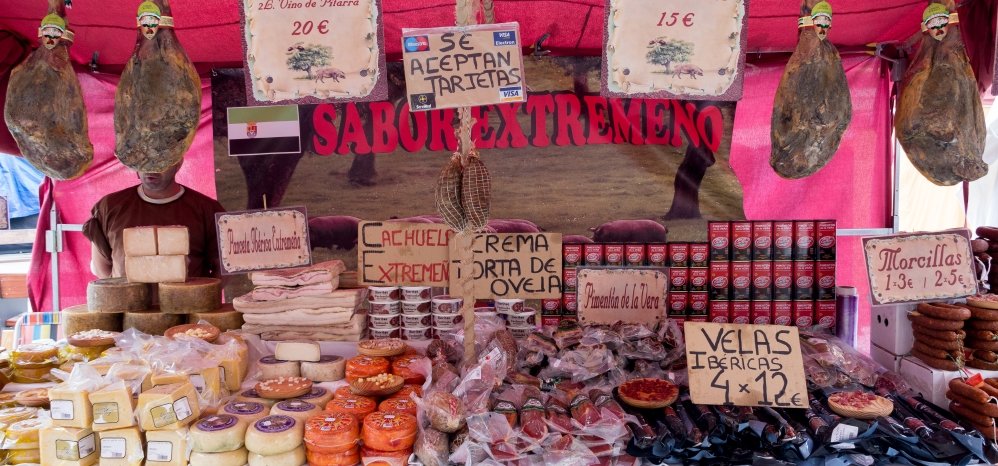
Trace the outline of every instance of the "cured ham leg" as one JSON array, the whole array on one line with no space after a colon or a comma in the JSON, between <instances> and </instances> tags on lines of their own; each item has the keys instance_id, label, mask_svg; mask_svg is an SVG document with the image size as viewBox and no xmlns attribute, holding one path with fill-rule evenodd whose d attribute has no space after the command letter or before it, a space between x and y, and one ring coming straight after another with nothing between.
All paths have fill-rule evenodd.
<instances>
[{"instance_id":1,"label":"cured ham leg","mask_svg":"<svg viewBox=\"0 0 998 466\"><path fill-rule=\"evenodd\" d=\"M87 169L93 160L94 150L88 135L87 117L80 85L74 72L68 51L73 39L65 18L65 7L62 0L49 0L49 13L42 21L40 31L41 46L31 53L26 60L12 70L4 112L5 121L23 156L37 169L53 179L66 180L78 177Z\"/></svg>"},{"instance_id":2,"label":"cured ham leg","mask_svg":"<svg viewBox=\"0 0 998 466\"><path fill-rule=\"evenodd\" d=\"M895 123L897 136L909 159L920 173L935 184L945 186L978 179L987 174L988 168L982 159L986 133L983 109L975 78L960 33L956 17L949 14L957 10L952 0L941 2L931 2L923 15L923 33L918 51L911 63L901 84Z\"/></svg>"},{"instance_id":3,"label":"cured ham leg","mask_svg":"<svg viewBox=\"0 0 998 466\"><path fill-rule=\"evenodd\" d=\"M138 14L139 30L135 51L125 67L116 92L114 119L116 141L115 154L123 164L135 170L145 172L162 172L180 162L191 144L199 122L201 107L201 85L197 72L181 46L172 27L173 21L168 0L147 0L140 5Z\"/></svg>"},{"instance_id":4,"label":"cured ham leg","mask_svg":"<svg viewBox=\"0 0 998 466\"><path fill-rule=\"evenodd\" d=\"M771 152L770 165L783 178L798 179L812 175L828 163L838 148L841 138L851 119L851 101L845 74L836 47L825 38L831 26L831 8L826 1L804 0L801 7L801 24L797 47L789 60L776 92L771 124Z\"/></svg>"}]
</instances>

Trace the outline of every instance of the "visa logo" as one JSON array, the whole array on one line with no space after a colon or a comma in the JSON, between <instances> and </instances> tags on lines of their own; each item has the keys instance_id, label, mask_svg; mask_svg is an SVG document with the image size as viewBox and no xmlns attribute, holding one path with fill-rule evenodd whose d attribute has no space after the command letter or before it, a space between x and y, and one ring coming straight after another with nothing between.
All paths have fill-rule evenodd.
<instances>
[{"instance_id":1,"label":"visa logo","mask_svg":"<svg viewBox=\"0 0 998 466\"><path fill-rule=\"evenodd\" d=\"M494 44L496 46L513 46L517 44L515 31L499 31L497 32L493 32Z\"/></svg>"},{"instance_id":2,"label":"visa logo","mask_svg":"<svg viewBox=\"0 0 998 466\"><path fill-rule=\"evenodd\" d=\"M518 87L513 88L500 88L500 99L502 102L515 101L522 101L522 88Z\"/></svg>"},{"instance_id":3,"label":"visa logo","mask_svg":"<svg viewBox=\"0 0 998 466\"><path fill-rule=\"evenodd\" d=\"M406 52L412 52L429 51L429 42L427 36L412 36L403 38L403 47Z\"/></svg>"}]
</instances>

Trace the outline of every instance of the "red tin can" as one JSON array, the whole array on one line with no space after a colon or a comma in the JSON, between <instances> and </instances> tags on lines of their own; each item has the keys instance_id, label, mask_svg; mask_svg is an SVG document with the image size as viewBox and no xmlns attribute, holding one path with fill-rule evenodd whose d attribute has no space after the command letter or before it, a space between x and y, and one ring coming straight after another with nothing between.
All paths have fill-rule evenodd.
<instances>
[{"instance_id":1,"label":"red tin can","mask_svg":"<svg viewBox=\"0 0 998 466\"><path fill-rule=\"evenodd\" d=\"M689 305L689 293L685 292L668 292L668 317L685 317L687 314L687 309Z\"/></svg>"},{"instance_id":2,"label":"red tin can","mask_svg":"<svg viewBox=\"0 0 998 466\"><path fill-rule=\"evenodd\" d=\"M731 263L724 261L716 262L710 262L709 273L710 286L709 289L709 296L711 301L725 301L730 299Z\"/></svg>"},{"instance_id":3,"label":"red tin can","mask_svg":"<svg viewBox=\"0 0 998 466\"><path fill-rule=\"evenodd\" d=\"M832 332L835 330L836 322L836 304L835 300L822 300L815 303L815 321L817 326L827 331Z\"/></svg>"},{"instance_id":4,"label":"red tin can","mask_svg":"<svg viewBox=\"0 0 998 466\"><path fill-rule=\"evenodd\" d=\"M541 301L542 311L542 315L549 315L556 316L561 314L562 306L562 299L544 299Z\"/></svg>"},{"instance_id":5,"label":"red tin can","mask_svg":"<svg viewBox=\"0 0 998 466\"><path fill-rule=\"evenodd\" d=\"M836 258L836 245L837 241L836 230L836 220L821 220L816 222L817 254L818 261L834 261Z\"/></svg>"},{"instance_id":6,"label":"red tin can","mask_svg":"<svg viewBox=\"0 0 998 466\"><path fill-rule=\"evenodd\" d=\"M583 244L563 244L563 263L565 267L575 267L583 264Z\"/></svg>"},{"instance_id":7,"label":"red tin can","mask_svg":"<svg viewBox=\"0 0 998 466\"><path fill-rule=\"evenodd\" d=\"M583 245L583 264L589 266L596 266L603 265L605 259L604 254L604 244L588 243Z\"/></svg>"},{"instance_id":8,"label":"red tin can","mask_svg":"<svg viewBox=\"0 0 998 466\"><path fill-rule=\"evenodd\" d=\"M731 242L731 222L708 222L708 238L710 246L710 257L711 261L726 261L731 260L730 244Z\"/></svg>"},{"instance_id":9,"label":"red tin can","mask_svg":"<svg viewBox=\"0 0 998 466\"><path fill-rule=\"evenodd\" d=\"M624 244L625 254L625 264L628 266L642 266L645 264L646 252L646 246L643 244Z\"/></svg>"},{"instance_id":10,"label":"red tin can","mask_svg":"<svg viewBox=\"0 0 998 466\"><path fill-rule=\"evenodd\" d=\"M664 267L668 264L668 248L667 244L661 243L647 244L646 246L648 266Z\"/></svg>"},{"instance_id":11,"label":"red tin can","mask_svg":"<svg viewBox=\"0 0 998 466\"><path fill-rule=\"evenodd\" d=\"M816 241L815 237L816 231L816 223L813 221L794 221L794 245L793 260L798 261L812 261L816 259Z\"/></svg>"},{"instance_id":12,"label":"red tin can","mask_svg":"<svg viewBox=\"0 0 998 466\"><path fill-rule=\"evenodd\" d=\"M813 301L793 301L793 321L796 326L803 329L810 328L813 324L815 306Z\"/></svg>"},{"instance_id":13,"label":"red tin can","mask_svg":"<svg viewBox=\"0 0 998 466\"><path fill-rule=\"evenodd\" d=\"M709 288L709 268L689 268L689 292L708 292Z\"/></svg>"},{"instance_id":14,"label":"red tin can","mask_svg":"<svg viewBox=\"0 0 998 466\"><path fill-rule=\"evenodd\" d=\"M836 289L836 263L833 261L820 261L815 264L816 300L834 300Z\"/></svg>"},{"instance_id":15,"label":"red tin can","mask_svg":"<svg viewBox=\"0 0 998 466\"><path fill-rule=\"evenodd\" d=\"M753 301L751 305L751 323L758 325L767 325L771 324L773 316L773 301Z\"/></svg>"},{"instance_id":16,"label":"red tin can","mask_svg":"<svg viewBox=\"0 0 998 466\"><path fill-rule=\"evenodd\" d=\"M541 324L544 329L548 329L555 330L560 323L561 317L557 316L546 315L541 317Z\"/></svg>"},{"instance_id":17,"label":"red tin can","mask_svg":"<svg viewBox=\"0 0 998 466\"><path fill-rule=\"evenodd\" d=\"M731 294L731 301L749 300L751 297L752 271L752 262L731 262L731 278L730 282Z\"/></svg>"},{"instance_id":18,"label":"red tin can","mask_svg":"<svg viewBox=\"0 0 998 466\"><path fill-rule=\"evenodd\" d=\"M577 269L573 268L565 267L563 270L563 282L564 291L572 291L576 290L577 284Z\"/></svg>"},{"instance_id":19,"label":"red tin can","mask_svg":"<svg viewBox=\"0 0 998 466\"><path fill-rule=\"evenodd\" d=\"M610 266L624 266L624 244L604 244L604 264Z\"/></svg>"},{"instance_id":20,"label":"red tin can","mask_svg":"<svg viewBox=\"0 0 998 466\"><path fill-rule=\"evenodd\" d=\"M740 324L749 324L751 321L751 301L731 301L730 306L731 311L730 314L731 323Z\"/></svg>"},{"instance_id":21,"label":"red tin can","mask_svg":"<svg viewBox=\"0 0 998 466\"><path fill-rule=\"evenodd\" d=\"M706 314L701 316L691 316L686 319L687 322L707 322L707 318Z\"/></svg>"},{"instance_id":22,"label":"red tin can","mask_svg":"<svg viewBox=\"0 0 998 466\"><path fill-rule=\"evenodd\" d=\"M776 325L785 325L787 326L792 325L793 319L793 303L790 301L772 301L773 313L773 323Z\"/></svg>"},{"instance_id":23,"label":"red tin can","mask_svg":"<svg viewBox=\"0 0 998 466\"><path fill-rule=\"evenodd\" d=\"M754 221L752 224L752 259L756 261L769 261L773 259L773 222L769 221Z\"/></svg>"},{"instance_id":24,"label":"red tin can","mask_svg":"<svg viewBox=\"0 0 998 466\"><path fill-rule=\"evenodd\" d=\"M792 221L775 221L773 224L773 260L778 261L789 261L793 259L794 239L793 240L794 224Z\"/></svg>"},{"instance_id":25,"label":"red tin can","mask_svg":"<svg viewBox=\"0 0 998 466\"><path fill-rule=\"evenodd\" d=\"M814 299L815 263L810 261L793 261L794 277L794 300L799 301L808 301Z\"/></svg>"},{"instance_id":26,"label":"red tin can","mask_svg":"<svg viewBox=\"0 0 998 466\"><path fill-rule=\"evenodd\" d=\"M577 296L575 292L571 292L569 293L563 293L562 298L562 315L577 315Z\"/></svg>"},{"instance_id":27,"label":"red tin can","mask_svg":"<svg viewBox=\"0 0 998 466\"><path fill-rule=\"evenodd\" d=\"M773 263L768 261L752 262L752 278L751 299L754 301L769 301L773 299Z\"/></svg>"},{"instance_id":28,"label":"red tin can","mask_svg":"<svg viewBox=\"0 0 998 466\"><path fill-rule=\"evenodd\" d=\"M709 321L716 323L728 323L730 320L730 301L709 301Z\"/></svg>"},{"instance_id":29,"label":"red tin can","mask_svg":"<svg viewBox=\"0 0 998 466\"><path fill-rule=\"evenodd\" d=\"M671 267L669 270L669 292L686 292L690 291L689 284L689 269L680 267Z\"/></svg>"},{"instance_id":30,"label":"red tin can","mask_svg":"<svg viewBox=\"0 0 998 466\"><path fill-rule=\"evenodd\" d=\"M752 257L753 229L752 222L748 221L738 221L736 222L731 222L731 255L732 261L750 261Z\"/></svg>"},{"instance_id":31,"label":"red tin can","mask_svg":"<svg viewBox=\"0 0 998 466\"><path fill-rule=\"evenodd\" d=\"M688 315L693 316L704 316L708 315L708 305L709 301L707 292L691 292L689 295Z\"/></svg>"},{"instance_id":32,"label":"red tin can","mask_svg":"<svg viewBox=\"0 0 998 466\"><path fill-rule=\"evenodd\" d=\"M689 266L690 243L668 243L669 262L669 266L675 268L688 268Z\"/></svg>"},{"instance_id":33,"label":"red tin can","mask_svg":"<svg viewBox=\"0 0 998 466\"><path fill-rule=\"evenodd\" d=\"M709 266L710 260L710 249L708 243L690 243L690 267L697 268L705 268Z\"/></svg>"},{"instance_id":34,"label":"red tin can","mask_svg":"<svg viewBox=\"0 0 998 466\"><path fill-rule=\"evenodd\" d=\"M772 267L773 299L777 301L789 301L793 299L794 295L794 282L793 267L794 263L790 261L777 261L772 263Z\"/></svg>"}]
</instances>

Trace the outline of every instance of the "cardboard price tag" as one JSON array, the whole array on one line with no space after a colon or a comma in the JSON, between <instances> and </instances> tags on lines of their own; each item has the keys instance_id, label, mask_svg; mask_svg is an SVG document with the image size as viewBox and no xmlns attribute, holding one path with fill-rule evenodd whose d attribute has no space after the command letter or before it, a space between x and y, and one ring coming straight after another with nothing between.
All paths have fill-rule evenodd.
<instances>
[{"instance_id":1,"label":"cardboard price tag","mask_svg":"<svg viewBox=\"0 0 998 466\"><path fill-rule=\"evenodd\" d=\"M966 297L977 293L977 284L970 242L970 231L965 229L954 229L937 232L862 238L871 288L871 301L876 305L918 302Z\"/></svg>"},{"instance_id":2,"label":"cardboard price tag","mask_svg":"<svg viewBox=\"0 0 998 466\"><path fill-rule=\"evenodd\" d=\"M579 320L585 323L599 323L612 324L619 321L630 322L637 322L654 325L665 316L668 279L664 270L648 269L599 269L581 268L578 272L577 299Z\"/></svg>"},{"instance_id":3,"label":"cardboard price tag","mask_svg":"<svg viewBox=\"0 0 998 466\"><path fill-rule=\"evenodd\" d=\"M289 207L291 208L215 213L217 238L223 275L261 270L306 266L311 264L311 252L307 214L304 207Z\"/></svg>"},{"instance_id":4,"label":"cardboard price tag","mask_svg":"<svg viewBox=\"0 0 998 466\"><path fill-rule=\"evenodd\" d=\"M707 405L766 406L788 408L804 408L808 406L808 397L801 353L798 328L790 326L729 324L685 322L686 349L691 398L694 403Z\"/></svg>"},{"instance_id":5,"label":"cardboard price tag","mask_svg":"<svg viewBox=\"0 0 998 466\"><path fill-rule=\"evenodd\" d=\"M456 287L462 276L460 268L460 257L469 254L473 255L473 269L474 297L480 299L514 298L533 299L546 299L561 297L562 261L561 254L562 250L561 235L546 233L510 233L506 234L478 234L474 236L470 250L457 247L453 244L450 251L451 265L450 269L451 287Z\"/></svg>"},{"instance_id":6,"label":"cardboard price tag","mask_svg":"<svg viewBox=\"0 0 998 466\"><path fill-rule=\"evenodd\" d=\"M389 285L437 286L449 286L449 244L455 232L444 224L430 224L395 222L361 222L358 227L358 258L359 282L364 285L384 286Z\"/></svg>"}]
</instances>

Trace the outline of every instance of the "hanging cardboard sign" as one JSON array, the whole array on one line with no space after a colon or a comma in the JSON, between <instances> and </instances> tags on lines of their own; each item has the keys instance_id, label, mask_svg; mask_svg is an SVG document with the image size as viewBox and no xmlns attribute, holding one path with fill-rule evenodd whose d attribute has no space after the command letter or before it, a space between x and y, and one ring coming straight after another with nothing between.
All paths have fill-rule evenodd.
<instances>
[{"instance_id":1,"label":"hanging cardboard sign","mask_svg":"<svg viewBox=\"0 0 998 466\"><path fill-rule=\"evenodd\" d=\"M580 268L577 273L577 301L579 320L584 323L611 324L621 321L654 325L666 315L668 278L665 269L610 269Z\"/></svg>"},{"instance_id":2,"label":"hanging cardboard sign","mask_svg":"<svg viewBox=\"0 0 998 466\"><path fill-rule=\"evenodd\" d=\"M767 406L777 408L805 408L809 405L802 359L798 328L791 326L706 323L702 322L686 322L684 330L691 399L695 404L706 405Z\"/></svg>"},{"instance_id":3,"label":"hanging cardboard sign","mask_svg":"<svg viewBox=\"0 0 998 466\"><path fill-rule=\"evenodd\" d=\"M621 97L670 98L696 100L737 100L741 99L747 39L746 29L749 0L706 0L695 2L657 2L653 4L628 0L606 0L606 21L602 78L602 95Z\"/></svg>"},{"instance_id":4,"label":"hanging cardboard sign","mask_svg":"<svg viewBox=\"0 0 998 466\"><path fill-rule=\"evenodd\" d=\"M862 238L871 288L871 300L876 305L919 302L966 297L977 293L977 284L970 242L970 232L965 229L953 229L939 232L907 234Z\"/></svg>"},{"instance_id":5,"label":"hanging cardboard sign","mask_svg":"<svg viewBox=\"0 0 998 466\"><path fill-rule=\"evenodd\" d=\"M306 266L311 264L311 253L307 215L305 207L291 207L279 209L215 213L220 260L223 274L230 274L261 270Z\"/></svg>"},{"instance_id":6,"label":"hanging cardboard sign","mask_svg":"<svg viewBox=\"0 0 998 466\"><path fill-rule=\"evenodd\" d=\"M285 103L305 103L384 100L387 95L380 0L242 0L244 66L250 74L246 82L248 101L251 105Z\"/></svg>"},{"instance_id":7,"label":"hanging cardboard sign","mask_svg":"<svg viewBox=\"0 0 998 466\"><path fill-rule=\"evenodd\" d=\"M452 245L450 251L450 268L451 286L456 288L461 279L460 258L467 254L473 254L473 270L474 296L478 299L516 298L529 299L552 299L561 297L562 271L562 249L561 234L543 233L522 233L492 234L475 234L470 251Z\"/></svg>"},{"instance_id":8,"label":"hanging cardboard sign","mask_svg":"<svg viewBox=\"0 0 998 466\"><path fill-rule=\"evenodd\" d=\"M526 96L519 26L516 22L462 27L452 27L402 30L402 44L406 89L411 111L421 111L502 103L523 102Z\"/></svg>"},{"instance_id":9,"label":"hanging cardboard sign","mask_svg":"<svg viewBox=\"0 0 998 466\"><path fill-rule=\"evenodd\" d=\"M358 227L358 278L361 285L389 286L393 285L432 286L449 286L450 268L448 262L450 241L455 232L445 225L437 224L386 222L361 222Z\"/></svg>"}]
</instances>

